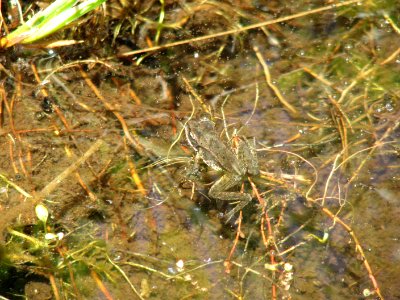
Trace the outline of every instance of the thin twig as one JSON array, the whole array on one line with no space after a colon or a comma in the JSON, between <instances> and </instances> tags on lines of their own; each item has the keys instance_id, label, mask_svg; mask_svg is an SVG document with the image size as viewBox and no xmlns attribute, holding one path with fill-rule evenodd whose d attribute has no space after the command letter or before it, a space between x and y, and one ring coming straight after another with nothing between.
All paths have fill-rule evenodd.
<instances>
[{"instance_id":1,"label":"thin twig","mask_svg":"<svg viewBox=\"0 0 400 300\"><path fill-rule=\"evenodd\" d=\"M327 215L335 222L339 223L350 235L354 241L356 246L355 250L360 254L362 262L367 270L369 276L376 293L380 298L381 300L385 300L381 293L379 286L376 280L374 275L373 275L371 267L366 257L362 247L355 234L351 227L349 226L337 216L330 211L330 210L326 208L322 208L322 211Z\"/></svg>"},{"instance_id":2,"label":"thin twig","mask_svg":"<svg viewBox=\"0 0 400 300\"><path fill-rule=\"evenodd\" d=\"M117 269L128 283L132 290L138 297L139 299L144 300L144 299L136 289L131 282L128 277L122 269L110 259L110 258L107 254L107 258L110 263Z\"/></svg>"},{"instance_id":3,"label":"thin twig","mask_svg":"<svg viewBox=\"0 0 400 300\"><path fill-rule=\"evenodd\" d=\"M163 45L157 46L126 52L118 56L123 57L132 56L138 54L157 51L160 50L173 47L215 38L243 32L259 28L266 26L283 22L310 15L315 14L345 6L347 6L356 3L360 3L363 1L357 0L352 0L339 3L337 3L323 7L307 11L302 12L288 16L266 21L254 24L240 28L212 34L191 39L187 40L179 41ZM114 59L115 57L113 56L107 59Z\"/></svg>"},{"instance_id":4,"label":"thin twig","mask_svg":"<svg viewBox=\"0 0 400 300\"><path fill-rule=\"evenodd\" d=\"M283 96L278 87L272 82L271 77L268 66L267 65L261 53L258 49L258 47L253 48L259 61L263 68L265 76L266 81L269 87L272 89L276 96L283 105L291 112L295 114L299 113L298 112L295 107L290 104Z\"/></svg>"},{"instance_id":5,"label":"thin twig","mask_svg":"<svg viewBox=\"0 0 400 300\"><path fill-rule=\"evenodd\" d=\"M72 173L79 168L79 166L83 163L92 155L104 144L103 140L99 139L77 160L73 163L60 174L57 176L38 193L31 199L27 201L15 206L7 211L2 218L0 224L0 244L4 242L4 231L11 221L18 217L18 215L30 210L32 208L46 197L55 190L58 185L62 182Z\"/></svg>"}]
</instances>

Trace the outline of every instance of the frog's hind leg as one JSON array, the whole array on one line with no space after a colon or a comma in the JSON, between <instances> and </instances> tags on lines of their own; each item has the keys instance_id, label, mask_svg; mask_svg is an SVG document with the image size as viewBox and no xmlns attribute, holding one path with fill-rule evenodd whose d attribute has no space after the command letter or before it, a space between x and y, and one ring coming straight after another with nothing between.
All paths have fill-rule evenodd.
<instances>
[{"instance_id":1,"label":"frog's hind leg","mask_svg":"<svg viewBox=\"0 0 400 300\"><path fill-rule=\"evenodd\" d=\"M222 177L210 188L209 192L209 196L213 198L218 200L239 202L236 207L229 212L226 217L228 222L232 218L234 214L244 208L252 199L251 195L246 193L234 192L230 192L229 189L233 188L242 182L242 176L238 175L233 175L229 174L231 175L226 175Z\"/></svg>"},{"instance_id":2,"label":"frog's hind leg","mask_svg":"<svg viewBox=\"0 0 400 300\"><path fill-rule=\"evenodd\" d=\"M251 197L250 195L238 192L230 192L229 190L234 187L238 186L238 184L242 182L242 176L238 175L233 175L229 174L223 176L213 184L209 191L209 196L213 198L218 200L229 201L245 201L249 199L249 197L251 201Z\"/></svg>"},{"instance_id":3,"label":"frog's hind leg","mask_svg":"<svg viewBox=\"0 0 400 300\"><path fill-rule=\"evenodd\" d=\"M241 201L231 210L227 213L225 215L225 223L228 223L235 214L243 209L252 199L251 196L249 199L245 201ZM250 196L249 194L246 195Z\"/></svg>"}]
</instances>

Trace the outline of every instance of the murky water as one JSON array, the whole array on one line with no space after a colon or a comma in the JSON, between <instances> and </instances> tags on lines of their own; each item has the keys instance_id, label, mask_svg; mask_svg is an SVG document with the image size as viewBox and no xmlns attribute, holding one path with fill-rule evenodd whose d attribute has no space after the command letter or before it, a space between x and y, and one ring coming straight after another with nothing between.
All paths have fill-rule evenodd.
<instances>
[{"instance_id":1,"label":"murky water","mask_svg":"<svg viewBox=\"0 0 400 300\"><path fill-rule=\"evenodd\" d=\"M4 216L0 228L4 234L0 271L0 296L16 300L24 293L34 299L329 299L376 299L379 293L388 300L400 298L395 279L400 277L400 247L398 234L399 194L399 53L400 44L395 2L372 3L346 4L336 8L305 3L216 2L165 3L165 26L159 31L148 19L158 19L161 7L157 1L148 6L115 1L111 16L96 19L104 40L101 45L90 39L90 28L77 32L93 43L92 49L87 45L61 48L50 54L43 50L19 48L5 51L0 61L7 72L1 73L0 98L1 103L0 154L0 208ZM252 202L227 223L223 216L235 206L230 202L210 198L208 192L213 183L231 170L216 171L200 160L199 177L190 179L187 172L194 160L194 152L185 138L184 125L189 118L196 118L205 114L214 120L220 140L235 152L234 135L255 144L262 175L248 179L243 177L243 191L252 195ZM291 19L198 42L191 39L291 15ZM50 210L46 233L65 234L61 240L45 240L43 225L34 214L34 205L41 202ZM184 44L138 55L114 56L154 44L158 33L163 45L179 40L189 40ZM115 40L105 28L113 29L124 19ZM88 149L100 140L104 142L89 154ZM83 157L82 163L71 169L72 164ZM40 287L41 294L34 295L35 287ZM211 144L205 149L215 155ZM52 192L45 193L52 181ZM304 16L292 16L304 11Z\"/></svg>"}]
</instances>

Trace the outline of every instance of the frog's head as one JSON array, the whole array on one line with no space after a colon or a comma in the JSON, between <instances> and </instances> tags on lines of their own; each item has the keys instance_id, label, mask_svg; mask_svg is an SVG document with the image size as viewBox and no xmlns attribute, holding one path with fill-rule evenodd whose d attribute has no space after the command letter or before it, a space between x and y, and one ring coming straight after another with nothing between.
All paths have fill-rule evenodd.
<instances>
[{"instance_id":1,"label":"frog's head","mask_svg":"<svg viewBox=\"0 0 400 300\"><path fill-rule=\"evenodd\" d=\"M215 123L212 121L211 120L208 115L205 115L200 118L197 124L199 130L204 134L208 132L216 130L215 129Z\"/></svg>"}]
</instances>

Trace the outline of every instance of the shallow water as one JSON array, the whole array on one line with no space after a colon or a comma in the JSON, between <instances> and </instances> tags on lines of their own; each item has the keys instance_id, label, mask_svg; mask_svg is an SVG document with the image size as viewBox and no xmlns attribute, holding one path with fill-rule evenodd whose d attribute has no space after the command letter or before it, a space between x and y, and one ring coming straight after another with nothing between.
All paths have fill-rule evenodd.
<instances>
[{"instance_id":1,"label":"shallow water","mask_svg":"<svg viewBox=\"0 0 400 300\"><path fill-rule=\"evenodd\" d=\"M141 19L139 29L132 34L127 21L112 46L104 26L104 44L57 50L55 55L39 50L19 48L5 52L1 62L14 76L1 73L0 173L6 177L1 183L0 208L5 216L23 214L20 218L0 222L0 229L13 228L15 233L8 231L3 249L0 279L0 295L13 300L17 294L31 293L31 286L42 285L58 290L60 299L120 299L124 298L163 299L375 299L379 291L387 300L400 298L394 279L400 276L396 263L400 258L398 233L399 193L399 116L398 55L394 55L400 45L396 28L395 3L376 2L382 9L378 11L370 4L346 5L256 29L125 58L108 56L146 46L145 37L153 39L157 30ZM229 202L208 198L208 191L213 182L231 170L217 172L203 163L197 180L188 180L186 168L193 162L194 152L185 140L184 125L194 110L194 116L211 113L223 142L234 148L230 138L234 133L255 142L262 176L252 179L261 198L257 198L248 180L243 178L245 192L253 193L253 201L244 208L240 228L235 218L226 223L223 215L233 207ZM164 27L161 33L161 44L205 35L306 11L307 3L222 3L206 2L187 3L185 9L176 3L165 4L166 24L182 21L181 28ZM15 185L35 197L100 139L105 142L80 167L58 182L50 194L40 200L50 211L47 231L66 234L60 242L35 248L28 235L44 242L43 226L34 215L33 208L27 201ZM148 18L158 16L160 7L155 3L148 9L132 4L127 11ZM103 63L82 62L83 69L66 65L78 58L97 58ZM114 22L102 20L111 28L128 16L114 16ZM36 82L31 65L36 66L43 84ZM87 73L97 91L84 79ZM267 78L264 60L272 80ZM230 253L239 232L236 248Z\"/></svg>"}]
</instances>

